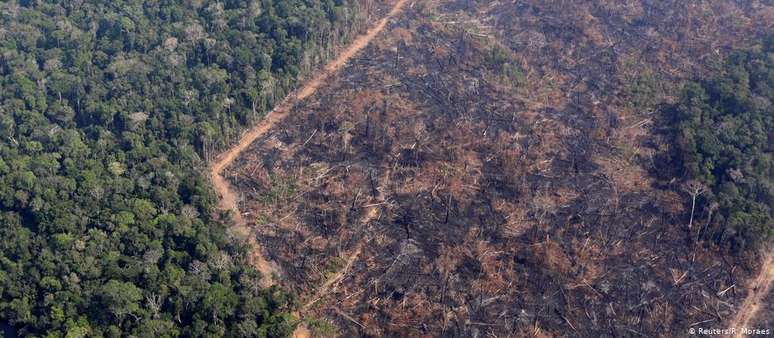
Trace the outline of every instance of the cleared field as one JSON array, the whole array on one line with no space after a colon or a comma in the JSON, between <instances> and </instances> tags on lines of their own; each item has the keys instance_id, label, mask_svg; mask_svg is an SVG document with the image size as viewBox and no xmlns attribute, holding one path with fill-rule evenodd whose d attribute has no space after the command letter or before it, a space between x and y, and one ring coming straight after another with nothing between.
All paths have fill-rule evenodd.
<instances>
[{"instance_id":1,"label":"cleared field","mask_svg":"<svg viewBox=\"0 0 774 338\"><path fill-rule=\"evenodd\" d=\"M365 49L263 133L235 161L225 176L239 192L243 221L258 233L258 241L283 273L281 284L299 293L304 315L333 321L342 335L557 336L683 336L691 326L725 327L749 292L741 287L752 272L743 260L701 245L687 227L686 196L658 161L665 145L657 127L656 103L673 101L677 85L692 74L705 72L730 49L739 48L768 28L750 24L771 15L771 6L744 6L728 1L700 8L677 4L568 4L564 2L523 1L516 5L494 1L413 2ZM696 22L689 19L696 13L718 13L718 22ZM710 215L697 215L698 223Z\"/></svg>"}]
</instances>

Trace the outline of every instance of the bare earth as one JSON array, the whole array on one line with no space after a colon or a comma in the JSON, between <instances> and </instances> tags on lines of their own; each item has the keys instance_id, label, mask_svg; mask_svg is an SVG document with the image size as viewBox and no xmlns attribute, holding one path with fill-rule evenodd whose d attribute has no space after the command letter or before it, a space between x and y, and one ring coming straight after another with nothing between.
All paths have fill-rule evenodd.
<instances>
[{"instance_id":1,"label":"bare earth","mask_svg":"<svg viewBox=\"0 0 774 338\"><path fill-rule=\"evenodd\" d=\"M371 42L385 27L390 19L396 16L408 1L404 0L398 0L387 15L379 21L363 35L359 36L336 57L315 74L296 92L288 96L259 122L242 136L238 143L217 157L216 161L212 164L210 172L214 188L220 197L219 209L233 211L234 231L246 237L249 245L252 247L250 261L264 276L263 281L264 286L270 286L275 284L273 276L279 273L277 266L265 258L254 236L249 235L250 231L238 208L239 197L222 175L223 170L229 166L248 146L285 118L297 101L305 99L314 93L333 74L343 67L354 56ZM309 336L309 331L302 327L294 332L294 337L302 337ZM329 287L339 278L334 278L324 286ZM324 293L324 289L317 292Z\"/></svg>"},{"instance_id":2,"label":"bare earth","mask_svg":"<svg viewBox=\"0 0 774 338\"><path fill-rule=\"evenodd\" d=\"M774 252L768 249L759 274L750 284L751 292L742 304L739 311L729 324L729 327L738 329L750 327L761 307L762 302L771 290L772 280L774 280ZM742 332L737 331L736 337L743 337Z\"/></svg>"},{"instance_id":3,"label":"bare earth","mask_svg":"<svg viewBox=\"0 0 774 338\"><path fill-rule=\"evenodd\" d=\"M383 30L389 20L400 12L408 0L398 0L389 13L365 34L358 37L337 57L326 65L323 69L313 76L295 93L288 96L262 120L242 136L238 143L220 155L211 167L211 175L214 187L220 198L219 209L234 211L234 220L235 226L239 233L247 234L246 224L237 206L238 200L237 194L223 177L222 172L228 166L253 142L286 117L296 101L304 99L311 95L334 73L340 69L355 55L366 46L377 34ZM264 259L259 250L255 250L254 263L260 272L267 276L270 285L275 284L271 280L271 274L277 272L276 267ZM258 245L254 238L249 238L250 245L258 249Z\"/></svg>"},{"instance_id":4,"label":"bare earth","mask_svg":"<svg viewBox=\"0 0 774 338\"><path fill-rule=\"evenodd\" d=\"M220 155L211 166L211 175L213 184L220 197L219 209L233 211L234 231L245 237L252 249L251 262L264 276L263 280L264 286L275 285L274 276L279 275L279 267L265 258L255 236L249 235L251 231L238 208L239 195L224 178L223 171L233 163L235 159L257 139L263 136L276 125L284 120L297 102L311 96L322 86L354 56L369 44L385 27L390 20L399 14L408 1L398 0L387 15L375 24L366 34L359 36L334 59L314 74L294 93L288 96L259 122L242 136L238 143ZM774 273L774 253L769 250L764 257L759 275L748 285L750 292L735 315L729 322L728 327L744 328L753 325L760 309L765 308L765 299L770 292ZM363 241L353 250L348 255L344 269L312 291L313 296L308 303L303 306L302 310L307 309L332 289L337 286L361 252ZM308 337L311 333L301 324L294 333L293 337ZM361 221L367 221L376 216L378 209L374 208L367 213ZM740 332L736 337L742 337Z\"/></svg>"}]
</instances>

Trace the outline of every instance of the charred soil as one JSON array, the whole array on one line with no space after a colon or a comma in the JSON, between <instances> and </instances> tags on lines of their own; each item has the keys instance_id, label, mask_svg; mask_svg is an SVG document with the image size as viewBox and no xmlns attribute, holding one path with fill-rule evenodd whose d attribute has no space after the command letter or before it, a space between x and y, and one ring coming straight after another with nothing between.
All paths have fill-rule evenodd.
<instances>
[{"instance_id":1,"label":"charred soil","mask_svg":"<svg viewBox=\"0 0 774 338\"><path fill-rule=\"evenodd\" d=\"M705 6L644 1L570 4L559 1L521 1L517 4L494 1L420 1L407 3L405 13L389 22L385 31L340 71L283 115L284 120L261 133L227 171L226 179L240 191L244 222L258 232L258 241L285 274L281 283L301 295L307 315L331 319L342 335L405 336L510 336L683 336L691 326L722 327L731 320L750 289L745 287L753 272L745 260L697 243L687 227L686 197L663 170L658 155L665 147L656 129L658 103L670 101L680 81L710 69L729 50L746 47L753 38L772 29L751 23L774 22L772 6L720 1Z\"/></svg>"}]
</instances>

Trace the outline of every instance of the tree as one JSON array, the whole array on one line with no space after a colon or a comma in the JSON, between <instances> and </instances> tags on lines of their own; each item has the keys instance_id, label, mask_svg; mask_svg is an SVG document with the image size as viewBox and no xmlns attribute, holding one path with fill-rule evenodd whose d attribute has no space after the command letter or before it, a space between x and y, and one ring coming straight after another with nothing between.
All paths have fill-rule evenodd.
<instances>
[{"instance_id":1,"label":"tree","mask_svg":"<svg viewBox=\"0 0 774 338\"><path fill-rule=\"evenodd\" d=\"M126 315L132 315L136 317L136 313L140 312L140 307L139 303L142 298L142 291L132 283L128 282L122 282L115 280L110 280L102 286L100 296L103 304L121 323Z\"/></svg>"},{"instance_id":2,"label":"tree","mask_svg":"<svg viewBox=\"0 0 774 338\"><path fill-rule=\"evenodd\" d=\"M740 251L764 242L774 234L774 210L771 206L772 186L771 164L773 158L770 132L774 127L774 115L771 103L774 99L771 80L774 73L774 60L769 57L774 45L769 40L762 48L732 54L719 72L701 81L686 84L678 103L666 111L671 113L670 127L673 132L676 148L673 156L686 178L686 184L681 188L691 196L691 213L688 225L690 230L697 207L697 197L707 193L711 193L712 203L701 207L707 208L707 223L703 232L716 243Z\"/></svg>"},{"instance_id":3,"label":"tree","mask_svg":"<svg viewBox=\"0 0 774 338\"><path fill-rule=\"evenodd\" d=\"M61 331L69 337L96 336L174 336L231 332L247 317L260 328L272 327L287 300L281 299L262 309L260 317L249 311L246 302L268 303L260 288L240 289L238 280L250 271L240 244L228 241L225 225L213 218L214 197L201 170L205 162L295 85L301 61L317 62L333 36L312 34L320 26L324 32L347 32L355 27L329 14L358 6L354 1L303 0L203 3L112 1L65 2L27 1L9 6L9 15L0 15L0 27L7 28L0 46L0 146L0 234L5 240L0 243L1 321L15 323L24 334L38 336ZM216 275L198 275L186 269L193 261L208 262Z\"/></svg>"},{"instance_id":4,"label":"tree","mask_svg":"<svg viewBox=\"0 0 774 338\"><path fill-rule=\"evenodd\" d=\"M203 299L204 308L209 312L214 320L222 319L233 314L235 307L238 302L236 294L230 289L220 283L213 283L210 287Z\"/></svg>"},{"instance_id":5,"label":"tree","mask_svg":"<svg viewBox=\"0 0 774 338\"><path fill-rule=\"evenodd\" d=\"M691 197L692 201L691 202L691 208L690 219L688 225L689 232L691 229L695 211L696 201L697 197L701 195L707 191L707 187L703 184L694 180L686 182L683 188Z\"/></svg>"}]
</instances>

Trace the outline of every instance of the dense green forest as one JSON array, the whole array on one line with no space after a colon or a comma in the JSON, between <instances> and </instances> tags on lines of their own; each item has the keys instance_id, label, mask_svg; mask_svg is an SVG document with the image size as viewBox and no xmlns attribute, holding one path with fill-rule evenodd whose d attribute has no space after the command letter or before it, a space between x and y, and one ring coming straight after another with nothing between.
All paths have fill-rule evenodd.
<instances>
[{"instance_id":1,"label":"dense green forest","mask_svg":"<svg viewBox=\"0 0 774 338\"><path fill-rule=\"evenodd\" d=\"M338 42L345 40L362 24L356 0L152 1L114 0L81 1L15 0L0 2L0 255L0 322L17 327L19 335L57 337L116 336L283 336L292 328L288 310L294 300L278 290L260 289L258 272L245 264L244 248L232 243L214 211L215 199L202 172L207 160L239 135L242 128L259 117L296 84L298 78L327 57Z\"/></svg>"},{"instance_id":2,"label":"dense green forest","mask_svg":"<svg viewBox=\"0 0 774 338\"><path fill-rule=\"evenodd\" d=\"M680 102L669 109L674 135L676 159L683 171L684 177L694 182L687 192L698 195L697 210L701 210L701 218L695 219L696 230L702 240L723 246L736 252L743 252L769 240L774 232L774 165L774 88L774 35L762 45L746 52L736 52L717 70L716 75L706 80L687 84L684 88Z\"/></svg>"}]
</instances>

